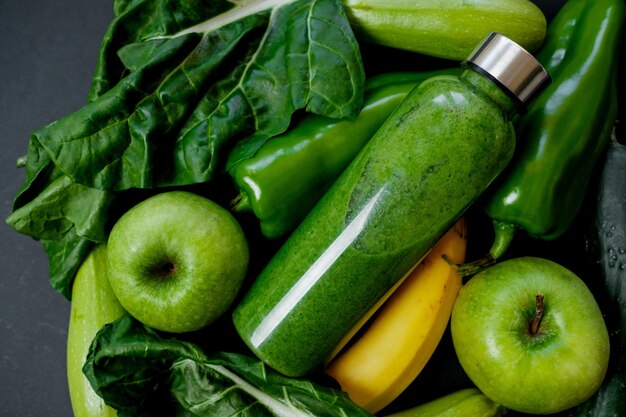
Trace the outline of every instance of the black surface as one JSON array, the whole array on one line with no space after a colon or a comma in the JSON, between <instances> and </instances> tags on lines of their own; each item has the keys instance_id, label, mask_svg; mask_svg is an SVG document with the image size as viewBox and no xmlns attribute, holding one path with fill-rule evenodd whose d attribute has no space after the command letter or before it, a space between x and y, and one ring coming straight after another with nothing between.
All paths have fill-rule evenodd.
<instances>
[{"instance_id":1,"label":"black surface","mask_svg":"<svg viewBox=\"0 0 626 417\"><path fill-rule=\"evenodd\" d=\"M4 219L11 211L12 199L24 180L24 172L15 168L15 159L26 153L29 135L33 131L77 109L85 102L101 39L112 16L112 2L105 0L66 0L53 2L48 0L0 0L0 187L2 206L0 216ZM0 225L0 387L0 416L72 416L66 379L65 356L69 303L52 289L48 282L47 258L40 244L11 230L3 220ZM561 2L537 1L538 5L547 3L546 14L550 17Z\"/></svg>"},{"instance_id":2,"label":"black surface","mask_svg":"<svg viewBox=\"0 0 626 417\"><path fill-rule=\"evenodd\" d=\"M113 15L111 1L79 0L50 1L46 0L0 0L0 190L1 194L0 259L0 416L72 416L66 379L65 350L70 303L52 289L48 281L48 265L45 253L39 243L10 229L3 220L11 211L12 199L24 180L24 172L15 168L15 159L26 153L29 136L31 132L80 107L85 102L96 61L100 41Z\"/></svg>"}]
</instances>

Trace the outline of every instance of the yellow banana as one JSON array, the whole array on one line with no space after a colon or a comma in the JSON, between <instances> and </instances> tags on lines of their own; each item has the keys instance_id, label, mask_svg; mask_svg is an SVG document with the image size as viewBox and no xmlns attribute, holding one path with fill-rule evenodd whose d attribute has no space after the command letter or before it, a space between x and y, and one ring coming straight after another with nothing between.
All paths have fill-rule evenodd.
<instances>
[{"instance_id":1,"label":"yellow banana","mask_svg":"<svg viewBox=\"0 0 626 417\"><path fill-rule=\"evenodd\" d=\"M419 374L431 356L442 337L450 317L453 305L462 284L462 279L453 266L442 258L444 254L455 264L464 262L466 247L466 226L464 220L460 220L451 230L446 233L430 252L381 307L377 315L357 340L327 365L325 372L334 378L354 402L369 412L377 412L393 401Z\"/></svg>"}]
</instances>

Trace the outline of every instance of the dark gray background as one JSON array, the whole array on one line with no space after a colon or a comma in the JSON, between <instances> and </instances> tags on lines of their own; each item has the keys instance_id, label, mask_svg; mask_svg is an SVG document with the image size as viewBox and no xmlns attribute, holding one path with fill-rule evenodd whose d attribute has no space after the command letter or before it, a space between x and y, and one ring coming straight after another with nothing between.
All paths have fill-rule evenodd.
<instances>
[{"instance_id":1,"label":"dark gray background","mask_svg":"<svg viewBox=\"0 0 626 417\"><path fill-rule=\"evenodd\" d=\"M2 203L0 217L5 218L10 214L12 200L24 178L24 172L15 168L15 160L27 151L28 138L31 132L77 109L85 102L101 39L113 15L111 0L64 0L60 1L38 0L0 0L0 190ZM0 416L72 416L66 379L65 356L69 303L52 289L48 282L47 258L40 244L13 231L2 221L0 225ZM554 1L550 7L547 1L537 1L550 17L560 1Z\"/></svg>"},{"instance_id":2,"label":"dark gray background","mask_svg":"<svg viewBox=\"0 0 626 417\"><path fill-rule=\"evenodd\" d=\"M12 199L24 180L24 172L15 168L15 159L26 153L29 133L77 109L85 102L101 39L113 15L111 1L79 0L50 1L46 0L0 0L0 191L1 195L0 252L0 416L72 416L67 386L65 362L65 347L70 304L49 285L47 257L40 244L11 230L3 220L11 213Z\"/></svg>"}]
</instances>

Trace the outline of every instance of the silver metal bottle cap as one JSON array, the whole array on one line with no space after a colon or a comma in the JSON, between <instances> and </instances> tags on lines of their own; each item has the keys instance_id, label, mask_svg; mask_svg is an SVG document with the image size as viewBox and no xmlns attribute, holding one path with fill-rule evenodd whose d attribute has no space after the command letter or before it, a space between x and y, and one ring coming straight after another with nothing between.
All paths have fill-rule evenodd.
<instances>
[{"instance_id":1,"label":"silver metal bottle cap","mask_svg":"<svg viewBox=\"0 0 626 417\"><path fill-rule=\"evenodd\" d=\"M532 54L510 39L496 32L491 32L470 55L465 63L503 87L521 104L526 105L551 82L550 76Z\"/></svg>"}]
</instances>

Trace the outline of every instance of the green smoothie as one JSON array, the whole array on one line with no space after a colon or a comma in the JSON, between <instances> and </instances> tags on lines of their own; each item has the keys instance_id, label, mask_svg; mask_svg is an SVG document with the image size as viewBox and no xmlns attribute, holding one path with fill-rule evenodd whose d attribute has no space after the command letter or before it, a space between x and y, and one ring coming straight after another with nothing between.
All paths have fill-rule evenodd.
<instances>
[{"instance_id":1,"label":"green smoothie","mask_svg":"<svg viewBox=\"0 0 626 417\"><path fill-rule=\"evenodd\" d=\"M291 376L302 376L320 367L345 337L376 304L434 245L505 167L512 155L515 139L510 119L516 110L516 102L498 86L469 67L460 77L446 76L431 78L410 93L263 270L232 315L240 336L256 354L274 369Z\"/></svg>"}]
</instances>

